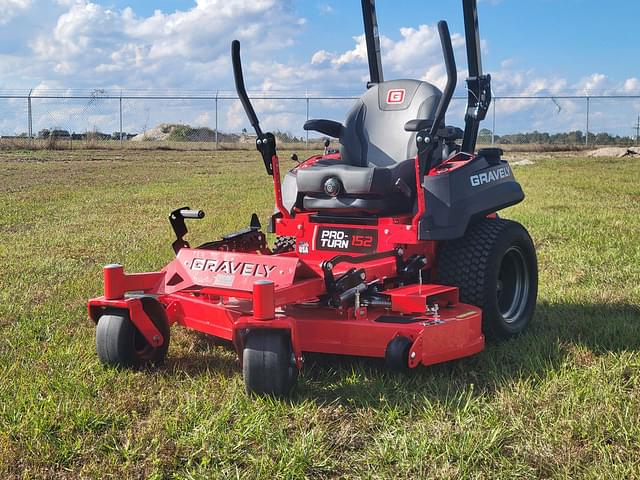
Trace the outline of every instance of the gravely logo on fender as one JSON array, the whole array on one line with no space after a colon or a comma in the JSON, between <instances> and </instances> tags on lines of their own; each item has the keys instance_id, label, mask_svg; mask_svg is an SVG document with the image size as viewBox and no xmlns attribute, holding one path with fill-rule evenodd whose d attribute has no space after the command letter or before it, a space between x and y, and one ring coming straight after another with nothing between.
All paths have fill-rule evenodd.
<instances>
[{"instance_id":1,"label":"gravely logo on fender","mask_svg":"<svg viewBox=\"0 0 640 480\"><path fill-rule=\"evenodd\" d=\"M500 167L477 174L470 177L471 186L476 187L490 183L495 182L508 177L511 175L511 171L509 165L504 166Z\"/></svg>"},{"instance_id":2,"label":"gravely logo on fender","mask_svg":"<svg viewBox=\"0 0 640 480\"><path fill-rule=\"evenodd\" d=\"M212 272L218 274L239 275L251 277L261 277L268 278L273 271L276 270L277 266L260 263L242 262L238 262L227 260L210 259L194 258L190 265L190 270Z\"/></svg>"},{"instance_id":3,"label":"gravely logo on fender","mask_svg":"<svg viewBox=\"0 0 640 480\"><path fill-rule=\"evenodd\" d=\"M320 227L316 235L315 244L315 249L320 250L343 251L359 253L369 253L375 251L377 247L378 235L378 231L373 229L343 228L338 228Z\"/></svg>"}]
</instances>

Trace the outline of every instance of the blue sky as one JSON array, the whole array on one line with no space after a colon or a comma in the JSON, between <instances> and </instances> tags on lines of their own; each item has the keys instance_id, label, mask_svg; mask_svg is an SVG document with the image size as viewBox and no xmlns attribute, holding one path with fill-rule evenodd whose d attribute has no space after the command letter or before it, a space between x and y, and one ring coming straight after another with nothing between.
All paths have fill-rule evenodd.
<instances>
[{"instance_id":1,"label":"blue sky","mask_svg":"<svg viewBox=\"0 0 640 480\"><path fill-rule=\"evenodd\" d=\"M636 0L509 0L489 1L479 3L480 26L482 37L489 45L484 60L488 71L496 69L506 60L523 69L535 69L540 75L569 77L576 81L595 72L600 72L620 81L640 74L639 52L636 32L640 31L640 1ZM462 32L464 28L460 2L456 0L406 0L402 1L378 0L379 24L382 33L396 39L400 27L426 23L432 24L441 19L447 19L452 31ZM306 46L301 46L301 52L322 44L313 39L328 29L344 28L347 35L335 35L330 38L330 48L338 49L345 44L345 36L358 34L362 28L360 17L359 2L355 1L324 3L334 10L333 15L318 15L313 2L299 2L299 7L310 20ZM462 57L458 62L465 63Z\"/></svg>"},{"instance_id":2,"label":"blue sky","mask_svg":"<svg viewBox=\"0 0 640 480\"><path fill-rule=\"evenodd\" d=\"M233 38L241 39L248 87L255 92L310 92L357 93L363 90L367 72L363 51L361 10L359 0L160 0L152 2L67 0L0 0L0 89L40 92L102 89L215 91L233 89L228 45ZM493 74L495 94L551 95L574 94L640 94L637 35L640 24L640 0L479 0L480 19L485 71ZM439 19L449 20L460 72L459 87L464 87L465 65L461 0L378 0L378 18L382 38L383 62L386 78L419 78L442 86L445 78L435 25ZM520 129L563 130L580 127L583 107L579 102L564 103L560 109L550 102L533 104L517 101L500 103L500 115L512 117L502 123ZM303 115L300 105L263 101L256 106L267 121L297 132ZM238 104L228 104L222 115L224 129L236 130L245 124ZM312 113L341 118L349 104L316 103ZM195 112L181 111L179 120L210 125L210 112ZM616 129L624 129L640 106L630 102L624 105L624 118L616 119ZM603 130L619 107L603 106L599 121ZM3 111L0 130L10 128L13 119ZM130 127L140 129L140 117Z\"/></svg>"},{"instance_id":3,"label":"blue sky","mask_svg":"<svg viewBox=\"0 0 640 480\"><path fill-rule=\"evenodd\" d=\"M533 69L541 75L567 77L577 82L582 78L595 73L603 73L613 80L622 81L640 74L638 42L633 40L640 28L640 1L633 0L516 0L481 0L479 5L482 37L487 43L484 68L489 71L499 68L505 60L523 69ZM306 22L295 44L285 52L277 52L277 59L308 59L318 50L345 50L351 46L351 38L363 32L359 0L328 1L298 0L291 5L297 15L305 18ZM448 20L452 31L463 32L462 13L459 0L377 0L380 33L397 40L399 28L424 24L433 24L442 18ZM116 9L131 7L140 16L149 16L158 9L168 13L193 8L197 2L184 0L163 0L151 2L119 1L95 2Z\"/></svg>"}]
</instances>

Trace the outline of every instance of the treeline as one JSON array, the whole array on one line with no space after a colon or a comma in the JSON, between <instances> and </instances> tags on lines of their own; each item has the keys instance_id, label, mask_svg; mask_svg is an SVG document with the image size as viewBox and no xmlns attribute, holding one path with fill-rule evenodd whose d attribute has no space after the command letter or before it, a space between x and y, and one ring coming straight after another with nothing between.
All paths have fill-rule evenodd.
<instances>
[{"instance_id":1,"label":"treeline","mask_svg":"<svg viewBox=\"0 0 640 480\"><path fill-rule=\"evenodd\" d=\"M39 139L48 139L53 138L60 139L83 140L117 140L121 138L127 140L131 139L136 134L132 134L125 132L114 132L110 134L97 131L92 131L83 133L69 132L68 130L60 129L45 129L38 131L36 138ZM22 133L15 138L27 138L29 134L25 133Z\"/></svg>"},{"instance_id":2,"label":"treeline","mask_svg":"<svg viewBox=\"0 0 640 480\"><path fill-rule=\"evenodd\" d=\"M494 139L495 143L506 145L515 144L564 145L580 145L588 143L585 133L579 130L575 131L551 134L544 132L533 131L533 132L504 135L496 135ZM589 133L588 142L589 145L617 145L630 146L635 144L635 138L627 136L612 135L608 133ZM483 129L479 132L478 143L490 144L492 141L492 132L488 129Z\"/></svg>"}]
</instances>

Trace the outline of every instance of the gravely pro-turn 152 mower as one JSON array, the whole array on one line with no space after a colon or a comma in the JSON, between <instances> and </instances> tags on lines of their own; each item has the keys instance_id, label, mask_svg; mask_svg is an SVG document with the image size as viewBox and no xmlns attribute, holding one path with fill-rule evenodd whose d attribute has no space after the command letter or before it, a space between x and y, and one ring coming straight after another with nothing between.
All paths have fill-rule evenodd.
<instances>
[{"instance_id":1,"label":"gravely pro-turn 152 mower","mask_svg":"<svg viewBox=\"0 0 640 480\"><path fill-rule=\"evenodd\" d=\"M185 239L185 219L202 219L204 212L183 207L172 212L169 219L178 239L172 244L177 257L159 272L126 275L121 265L104 266L104 296L89 300L89 315L97 325L96 343L99 359L106 364L132 367L161 362L167 353L171 326L178 324L232 342L241 360L247 393L286 395L293 389L307 352L384 358L390 368L401 370L453 360L482 351L486 335L505 338L521 333L532 319L537 297L537 260L532 240L522 225L499 217L496 212L523 201L524 194L498 149L475 150L480 120L484 119L491 100L490 76L482 73L476 0L463 0L469 75L465 131L443 122L458 79L448 26L443 20L438 24L448 79L444 93L427 82L415 80L384 81L374 0L362 0L371 81L342 124L331 120L309 120L303 127L339 140L340 148L305 160L281 178L274 134L262 132L244 85L238 40L231 43L236 90L257 136L257 148L274 183L276 211L269 221L269 228L278 238L270 249L255 214L249 227L193 249Z\"/></svg>"}]
</instances>

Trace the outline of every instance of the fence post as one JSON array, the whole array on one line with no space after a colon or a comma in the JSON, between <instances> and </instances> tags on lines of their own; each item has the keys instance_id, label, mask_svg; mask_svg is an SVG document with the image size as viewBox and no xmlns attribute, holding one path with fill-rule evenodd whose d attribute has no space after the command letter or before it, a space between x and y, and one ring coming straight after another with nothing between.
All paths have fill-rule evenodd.
<instances>
[{"instance_id":1,"label":"fence post","mask_svg":"<svg viewBox=\"0 0 640 480\"><path fill-rule=\"evenodd\" d=\"M32 108L32 101L31 97L33 89L32 88L29 92L28 97L28 129L29 145L32 145L33 141L33 129Z\"/></svg>"},{"instance_id":2,"label":"fence post","mask_svg":"<svg viewBox=\"0 0 640 480\"><path fill-rule=\"evenodd\" d=\"M495 139L496 119L496 104L498 99L495 97L493 103L493 112L492 127L491 144L495 146Z\"/></svg>"},{"instance_id":3,"label":"fence post","mask_svg":"<svg viewBox=\"0 0 640 480\"><path fill-rule=\"evenodd\" d=\"M587 94L586 101L586 131L585 142L585 146L589 147L589 140L590 118L590 98Z\"/></svg>"},{"instance_id":4,"label":"fence post","mask_svg":"<svg viewBox=\"0 0 640 480\"><path fill-rule=\"evenodd\" d=\"M215 150L218 150L219 147L218 142L218 100L219 90L216 91L215 102Z\"/></svg>"},{"instance_id":5,"label":"fence post","mask_svg":"<svg viewBox=\"0 0 640 480\"><path fill-rule=\"evenodd\" d=\"M309 104L309 100L308 91L305 92L306 104L306 121L309 121L309 111L310 113ZM310 131L306 130L306 134L305 149L308 150L309 148L309 132Z\"/></svg>"},{"instance_id":6,"label":"fence post","mask_svg":"<svg viewBox=\"0 0 640 480\"><path fill-rule=\"evenodd\" d=\"M119 103L119 136L120 148L124 147L123 146L123 118L122 97L122 90L120 90Z\"/></svg>"}]
</instances>

